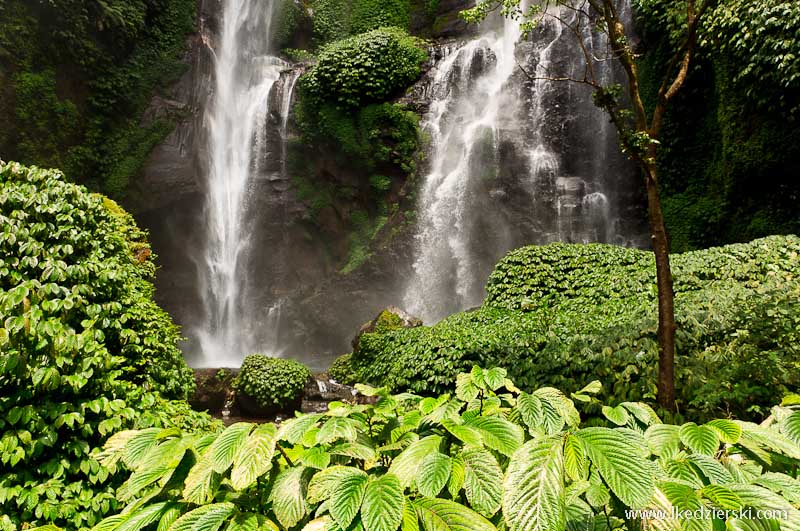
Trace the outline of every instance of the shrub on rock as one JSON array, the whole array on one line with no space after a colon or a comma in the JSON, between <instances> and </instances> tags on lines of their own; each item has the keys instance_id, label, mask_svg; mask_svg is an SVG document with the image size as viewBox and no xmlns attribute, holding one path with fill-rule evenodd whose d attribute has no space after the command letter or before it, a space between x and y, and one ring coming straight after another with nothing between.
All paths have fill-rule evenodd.
<instances>
[{"instance_id":1,"label":"shrub on rock","mask_svg":"<svg viewBox=\"0 0 800 531\"><path fill-rule=\"evenodd\" d=\"M304 365L294 360L270 357L260 354L253 354L245 357L234 385L237 392L237 398L243 410L251 414L260 415L268 415L290 407L299 405L303 389L311 375L309 369Z\"/></svg>"}]
</instances>

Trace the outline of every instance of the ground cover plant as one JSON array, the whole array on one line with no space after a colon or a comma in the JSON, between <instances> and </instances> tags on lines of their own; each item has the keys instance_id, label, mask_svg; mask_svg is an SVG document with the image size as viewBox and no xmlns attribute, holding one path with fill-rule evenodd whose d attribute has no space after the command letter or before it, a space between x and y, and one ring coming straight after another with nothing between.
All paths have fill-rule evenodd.
<instances>
[{"instance_id":1,"label":"ground cover plant","mask_svg":"<svg viewBox=\"0 0 800 531\"><path fill-rule=\"evenodd\" d=\"M657 350L652 256L647 252L604 245L553 245L525 247L508 253L488 280L486 301L480 309L450 316L437 325L363 335L356 353L335 364L338 379L351 382L360 381L423 393L439 393L451 389L457 373L476 363L507 366L519 387L530 390L546 384L572 392L598 377L604 384L606 398L611 401L653 400L655 393ZM703 419L732 413L742 418L762 418L768 414L775 394L797 391L800 357L800 238L787 235L674 256L678 330L677 385L679 412Z\"/></svg>"},{"instance_id":2,"label":"ground cover plant","mask_svg":"<svg viewBox=\"0 0 800 531\"><path fill-rule=\"evenodd\" d=\"M332 403L326 413L301 415L280 425L238 423L215 435L140 430L117 433L108 441L100 460L108 467L126 467L131 473L116 495L128 508L97 525L97 531L155 529L216 531L220 529L412 531L553 531L595 529L800 530L800 482L794 477L800 460L800 415L796 397L790 397L761 425L722 418L705 423L664 424L647 404L632 402L602 407L603 419L584 422L576 406L593 402L601 386L597 381L569 397L550 386L522 393L500 368L474 368L456 378L455 393L425 398L411 393L391 394L384 388L358 386L361 393L374 399L371 405ZM715 510L714 517L693 521L643 518L638 510L666 511Z\"/></svg>"}]
</instances>

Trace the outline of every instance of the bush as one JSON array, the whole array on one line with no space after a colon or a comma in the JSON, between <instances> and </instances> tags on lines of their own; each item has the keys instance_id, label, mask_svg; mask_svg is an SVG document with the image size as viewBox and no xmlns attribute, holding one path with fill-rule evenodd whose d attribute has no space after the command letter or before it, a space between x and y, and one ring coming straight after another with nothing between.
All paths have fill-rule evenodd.
<instances>
[{"instance_id":1,"label":"bush","mask_svg":"<svg viewBox=\"0 0 800 531\"><path fill-rule=\"evenodd\" d=\"M114 203L66 181L59 172L12 164L0 164L0 403L0 511L18 523L52 522L78 529L90 527L115 506L113 473L95 460L96 448L113 432L132 427L210 424L207 416L191 412L185 402L171 403L167 398L185 398L193 388L193 377L177 349L178 329L152 299L153 288L148 279L156 272L149 246L130 216Z\"/></svg>"},{"instance_id":2,"label":"bush","mask_svg":"<svg viewBox=\"0 0 800 531\"><path fill-rule=\"evenodd\" d=\"M486 304L477 311L455 314L437 325L363 336L357 353L339 363L338 371L351 374L350 378L426 394L448 391L456 374L476 363L507 366L518 385L529 390L546 384L572 391L598 378L606 383L609 400L644 400L655 398L657 358L657 327L655 274L651 253L603 245L552 245L514 250L499 264L489 279ZM800 240L796 237L771 237L762 240L673 256L678 324L676 374L679 407L700 419L729 413L759 418L768 413L772 395L796 391L800 385Z\"/></svg>"},{"instance_id":3,"label":"bush","mask_svg":"<svg viewBox=\"0 0 800 531\"><path fill-rule=\"evenodd\" d=\"M323 45L357 34L384 27L392 26L407 29L410 23L410 13L408 0L314 0L313 5L314 16L313 21L314 38L318 45Z\"/></svg>"},{"instance_id":4,"label":"bush","mask_svg":"<svg viewBox=\"0 0 800 531\"><path fill-rule=\"evenodd\" d=\"M597 380L570 398L555 388L545 387L528 394L520 391L501 368L475 368L456 377L454 393L432 398L359 386L360 393L372 398L373 405L331 404L327 413L301 415L280 425L236 423L216 437L170 434L155 442L147 458L134 450L155 440L155 433L146 431L115 436L107 442L104 463L124 462L134 473L120 490L121 500L142 499L142 504L103 522L104 531L123 530L145 520L151 528L220 530L250 529L402 531L417 530L498 531L556 531L584 529L652 529L637 510L673 512L706 509L715 514L702 529L796 529L800 514L795 505L800 484L793 474L800 463L800 412L793 397L762 425L720 418L706 423L665 424L648 405L634 401L603 407L592 395L602 388ZM754 516L761 509L776 510L776 517L755 522L733 513L749 508ZM600 418L583 419L575 405L592 404L603 413ZM676 522L670 518L666 529L689 529L691 516Z\"/></svg>"},{"instance_id":5,"label":"bush","mask_svg":"<svg viewBox=\"0 0 800 531\"><path fill-rule=\"evenodd\" d=\"M311 375L307 367L296 361L288 359L274 358L259 354L253 354L245 357L234 385L237 392L255 400L261 408L270 409L281 409L294 404L301 396L304 387Z\"/></svg>"},{"instance_id":6,"label":"bush","mask_svg":"<svg viewBox=\"0 0 800 531\"><path fill-rule=\"evenodd\" d=\"M420 64L428 58L419 41L399 28L381 28L327 45L319 52L317 65L300 79L299 86L305 97L312 98L318 103L329 102L341 108L353 108L376 102L384 101L400 92L420 76Z\"/></svg>"}]
</instances>

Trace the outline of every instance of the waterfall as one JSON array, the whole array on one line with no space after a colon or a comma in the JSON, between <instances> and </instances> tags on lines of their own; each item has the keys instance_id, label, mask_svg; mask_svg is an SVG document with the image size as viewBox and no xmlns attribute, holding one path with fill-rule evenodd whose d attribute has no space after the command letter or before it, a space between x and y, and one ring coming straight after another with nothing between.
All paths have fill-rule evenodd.
<instances>
[{"instance_id":1,"label":"waterfall","mask_svg":"<svg viewBox=\"0 0 800 531\"><path fill-rule=\"evenodd\" d=\"M592 103L589 88L544 78L560 76L581 77L584 57L575 35L552 17L546 17L529 38L523 38L518 21L497 17L483 23L478 37L459 46L444 48L443 58L433 65L429 109L421 125L432 141L419 200L413 271L404 295L405 307L428 322L434 322L451 313L481 304L485 282L495 262L511 248L533 243L594 241L626 243L628 235L616 233L620 207L617 192L621 181L631 176L630 165L619 156L615 131L607 125L608 119ZM582 44L600 56L607 46L602 37L587 30ZM615 77L612 63L597 63L598 76L605 82ZM572 12L566 9L560 15L568 18Z\"/></svg>"},{"instance_id":2,"label":"waterfall","mask_svg":"<svg viewBox=\"0 0 800 531\"><path fill-rule=\"evenodd\" d=\"M192 362L194 366L238 366L244 355L264 346L262 339L271 335L258 321L262 313L255 302L254 290L264 288L256 284L249 266L253 249L252 244L256 215L253 198L262 191L256 187L257 179L275 163L266 159L274 156L267 145L270 140L267 130L270 93L280 85L279 80L284 82L281 110L281 144L285 144L289 109L296 75L281 76L291 66L271 53L271 25L277 0L227 0L224 4L221 23L214 52L213 90L209 97L204 118L204 129L207 140L206 150L201 153L206 167L205 242L197 263L204 318L194 331L199 353ZM266 310L272 318L278 310L274 308ZM277 155L285 159L285 147Z\"/></svg>"}]
</instances>

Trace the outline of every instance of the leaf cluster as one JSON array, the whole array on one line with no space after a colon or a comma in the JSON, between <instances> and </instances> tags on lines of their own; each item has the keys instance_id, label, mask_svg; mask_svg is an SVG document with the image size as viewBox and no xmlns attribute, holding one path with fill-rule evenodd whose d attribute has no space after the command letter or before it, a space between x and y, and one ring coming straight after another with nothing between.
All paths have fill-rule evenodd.
<instances>
[{"instance_id":1,"label":"leaf cluster","mask_svg":"<svg viewBox=\"0 0 800 531\"><path fill-rule=\"evenodd\" d=\"M794 400L773 409L770 418L761 425L719 418L706 423L665 424L649 406L635 401L602 407L603 421L585 424L575 404L593 403L601 385L596 381L569 397L552 387L541 388L529 394L519 390L501 368L474 368L457 376L455 393L426 398L409 393L390 395L385 388L357 387L375 403L368 405L332 403L326 413L301 415L280 425L236 423L217 435L180 434L155 430L121 432L110 439L102 456L103 464L123 463L133 472L117 494L129 504L127 510L98 524L96 531L263 529L294 531L539 531L644 529L651 525L636 511L717 510L713 518L694 520L663 519L657 529L672 531L691 529L800 529L800 483L794 475L800 460L800 413ZM776 511L778 518L754 517L761 508ZM741 517L723 511L743 511L752 509L753 518Z\"/></svg>"},{"instance_id":2,"label":"leaf cluster","mask_svg":"<svg viewBox=\"0 0 800 531\"><path fill-rule=\"evenodd\" d=\"M311 375L308 368L295 360L269 357L261 354L253 354L245 357L239 373L234 383L234 387L238 392L256 400L263 407L277 406L281 407L286 406L296 401L300 396L304 387Z\"/></svg>"},{"instance_id":3,"label":"leaf cluster","mask_svg":"<svg viewBox=\"0 0 800 531\"><path fill-rule=\"evenodd\" d=\"M168 402L169 398L185 398L193 388L193 378L176 345L181 336L169 317L152 299L153 257L144 235L125 211L111 201L65 181L59 172L3 162L0 166L0 466L0 507L12 520L67 523L76 529L88 527L117 505L113 495L113 476L92 455L109 434L126 427L153 425L209 425L204 415L191 413L187 404Z\"/></svg>"}]
</instances>

